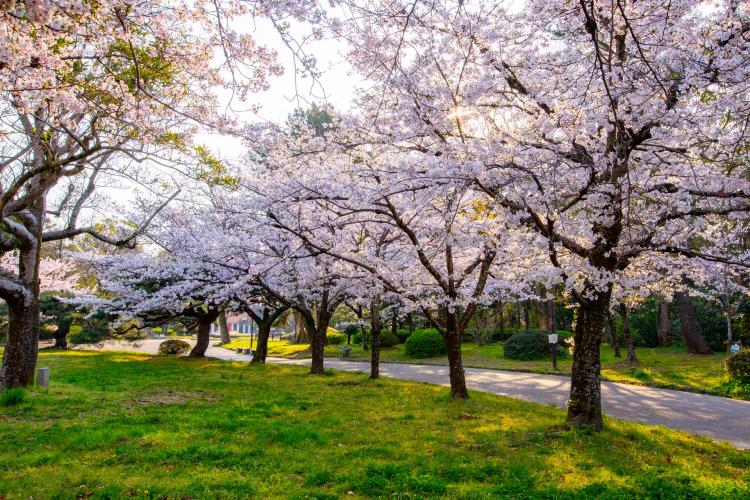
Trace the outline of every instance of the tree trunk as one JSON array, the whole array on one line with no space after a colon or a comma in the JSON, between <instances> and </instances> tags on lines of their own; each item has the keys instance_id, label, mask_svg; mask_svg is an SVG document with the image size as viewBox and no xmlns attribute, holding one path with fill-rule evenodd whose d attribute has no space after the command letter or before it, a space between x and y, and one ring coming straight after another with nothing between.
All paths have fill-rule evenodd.
<instances>
[{"instance_id":1,"label":"tree trunk","mask_svg":"<svg viewBox=\"0 0 750 500\"><path fill-rule=\"evenodd\" d=\"M211 323L207 323L200 321L197 328L197 341L195 345L188 355L191 357L203 357L209 345L210 339L210 331Z\"/></svg>"},{"instance_id":2,"label":"tree trunk","mask_svg":"<svg viewBox=\"0 0 750 500\"><path fill-rule=\"evenodd\" d=\"M528 307L525 306L527 305L523 305L521 311L522 311L523 319L523 330L528 332L529 328L529 311Z\"/></svg>"},{"instance_id":3,"label":"tree trunk","mask_svg":"<svg viewBox=\"0 0 750 500\"><path fill-rule=\"evenodd\" d=\"M661 346L670 346L672 343L672 339L671 324L669 310L669 303L665 300L662 297L659 302L659 317L657 334L660 347Z\"/></svg>"},{"instance_id":4,"label":"tree trunk","mask_svg":"<svg viewBox=\"0 0 750 500\"><path fill-rule=\"evenodd\" d=\"M294 312L295 322L295 330L294 343L301 343L308 342L310 336L305 325L305 321L302 314L297 311Z\"/></svg>"},{"instance_id":5,"label":"tree trunk","mask_svg":"<svg viewBox=\"0 0 750 500\"><path fill-rule=\"evenodd\" d=\"M451 399L458 399L469 400L469 395L465 380L465 374L462 362L461 343L461 334L455 330L450 331L446 331L445 338L447 346L447 351L449 366L449 375L451 387Z\"/></svg>"},{"instance_id":6,"label":"tree trunk","mask_svg":"<svg viewBox=\"0 0 750 500\"><path fill-rule=\"evenodd\" d=\"M505 323L503 307L504 305L502 301L499 301L497 308L499 316L499 324L500 336L500 340L503 341L505 340L504 329L505 331Z\"/></svg>"},{"instance_id":7,"label":"tree trunk","mask_svg":"<svg viewBox=\"0 0 750 500\"><path fill-rule=\"evenodd\" d=\"M271 326L271 321L263 321L258 323L258 328L257 345L250 363L265 363L268 352L268 341L270 336Z\"/></svg>"},{"instance_id":8,"label":"tree trunk","mask_svg":"<svg viewBox=\"0 0 750 500\"><path fill-rule=\"evenodd\" d=\"M696 318L693 302L688 294L684 292L679 292L675 294L675 299L677 303L682 333L686 343L688 353L697 354L711 354L712 352L706 343L699 325Z\"/></svg>"},{"instance_id":9,"label":"tree trunk","mask_svg":"<svg viewBox=\"0 0 750 500\"><path fill-rule=\"evenodd\" d=\"M628 308L623 302L619 306L619 311L622 319L623 329L623 335L626 342L627 352L627 359L630 364L634 364L637 363L637 360L634 348L629 321Z\"/></svg>"},{"instance_id":10,"label":"tree trunk","mask_svg":"<svg viewBox=\"0 0 750 500\"><path fill-rule=\"evenodd\" d=\"M18 277L28 295L17 300L8 301L8 331L0 375L0 388L26 387L33 384L38 354L38 343L40 320L40 305L39 301L40 287L39 268L43 223L45 215L45 201L46 193L42 193L33 203L31 211L37 223L31 226L35 239L19 251L19 260Z\"/></svg>"},{"instance_id":11,"label":"tree trunk","mask_svg":"<svg viewBox=\"0 0 750 500\"><path fill-rule=\"evenodd\" d=\"M3 356L2 371L0 371L0 387L8 388L25 387L33 384L36 363L38 352L38 333L34 335L34 314L33 299L26 303L14 304L8 303L8 333Z\"/></svg>"},{"instance_id":12,"label":"tree trunk","mask_svg":"<svg viewBox=\"0 0 750 500\"><path fill-rule=\"evenodd\" d=\"M458 399L469 400L468 388L466 387L465 374L462 362L461 344L463 332L458 330L456 313L452 313L446 312L446 328L444 337L446 342L449 367L449 375L451 387L451 399Z\"/></svg>"},{"instance_id":13,"label":"tree trunk","mask_svg":"<svg viewBox=\"0 0 750 500\"><path fill-rule=\"evenodd\" d=\"M380 341L381 325L379 304L379 300L376 296L371 302L370 310L371 320L371 345L372 349L371 354L371 370L370 379L379 379L379 369Z\"/></svg>"},{"instance_id":14,"label":"tree trunk","mask_svg":"<svg viewBox=\"0 0 750 500\"><path fill-rule=\"evenodd\" d=\"M69 321L65 321L57 325L58 327L53 336L55 340L54 348L57 349L63 349L63 350L68 348L67 336L69 333L71 324Z\"/></svg>"},{"instance_id":15,"label":"tree trunk","mask_svg":"<svg viewBox=\"0 0 750 500\"><path fill-rule=\"evenodd\" d=\"M607 324L609 332L610 338L610 343L614 350L614 356L617 358L621 358L619 340L615 329L614 322L612 315L609 309L607 309Z\"/></svg>"},{"instance_id":16,"label":"tree trunk","mask_svg":"<svg viewBox=\"0 0 750 500\"><path fill-rule=\"evenodd\" d=\"M311 353L312 357L310 374L324 374L324 356L325 346L324 341L327 329L327 324L323 325L318 324L317 328L311 328L315 333L311 337Z\"/></svg>"},{"instance_id":17,"label":"tree trunk","mask_svg":"<svg viewBox=\"0 0 750 500\"><path fill-rule=\"evenodd\" d=\"M409 332L411 335L414 331L414 324L413 317L412 313L408 313L407 318L407 323Z\"/></svg>"},{"instance_id":18,"label":"tree trunk","mask_svg":"<svg viewBox=\"0 0 750 500\"><path fill-rule=\"evenodd\" d=\"M733 342L733 329L731 313L728 309L726 312L727 335L727 352L731 352L731 346Z\"/></svg>"},{"instance_id":19,"label":"tree trunk","mask_svg":"<svg viewBox=\"0 0 750 500\"><path fill-rule=\"evenodd\" d=\"M221 344L227 344L231 342L229 331L226 319L226 315L223 309L219 314L217 319L218 319L219 328L221 340Z\"/></svg>"},{"instance_id":20,"label":"tree trunk","mask_svg":"<svg viewBox=\"0 0 750 500\"><path fill-rule=\"evenodd\" d=\"M547 320L547 331L551 334L556 334L557 330L556 311L554 300L548 300L546 302L547 314L546 313Z\"/></svg>"},{"instance_id":21,"label":"tree trunk","mask_svg":"<svg viewBox=\"0 0 750 500\"><path fill-rule=\"evenodd\" d=\"M575 329L575 347L574 351L569 402L566 423L574 427L591 426L598 430L603 427L601 407L600 351L602 335L610 297L610 292L603 293L599 292L595 299L579 305L578 312L578 317Z\"/></svg>"}]
</instances>

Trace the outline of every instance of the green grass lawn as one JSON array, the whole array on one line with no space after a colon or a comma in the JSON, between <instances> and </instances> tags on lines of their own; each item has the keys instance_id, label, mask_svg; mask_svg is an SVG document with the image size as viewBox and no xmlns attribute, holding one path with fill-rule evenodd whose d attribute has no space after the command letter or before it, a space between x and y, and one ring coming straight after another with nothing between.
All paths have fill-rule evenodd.
<instances>
[{"instance_id":1,"label":"green grass lawn","mask_svg":"<svg viewBox=\"0 0 750 500\"><path fill-rule=\"evenodd\" d=\"M687 354L684 347L650 348L636 348L638 363L632 367L622 358L615 358L613 348L603 344L601 351L602 375L607 380L624 383L708 393L741 399L750 400L750 387L736 384L729 380L724 371L725 353L720 353L706 356ZM570 374L572 362L571 355L558 360L558 372L552 371L551 360L525 361L503 359L503 345L498 343L481 346L467 341L463 346L462 354L465 367L471 367L549 373ZM417 359L406 356L403 345L381 349L381 362L438 364L447 365L447 357ZM269 346L269 355L301 358L310 356L309 346L305 344L292 344L287 341L270 341ZM370 351L364 351L360 345L352 345L350 356L353 360L370 361ZM249 347L249 338L239 338L224 347ZM340 356L341 351L334 346L328 346L325 354L329 356Z\"/></svg>"},{"instance_id":2,"label":"green grass lawn","mask_svg":"<svg viewBox=\"0 0 750 500\"><path fill-rule=\"evenodd\" d=\"M357 498L394 496L402 498L446 496L456 498L748 498L750 494L750 453L680 432L607 419L605 432L559 431L564 412L556 408L473 392L470 402L451 402L444 387L392 380L370 381L364 374L332 373L327 376L309 376L306 367L234 364L217 361L164 359L140 354L72 351L40 354L40 365L52 368L52 382L49 390L30 390L21 404L0 407L0 498L219 498Z\"/></svg>"}]
</instances>

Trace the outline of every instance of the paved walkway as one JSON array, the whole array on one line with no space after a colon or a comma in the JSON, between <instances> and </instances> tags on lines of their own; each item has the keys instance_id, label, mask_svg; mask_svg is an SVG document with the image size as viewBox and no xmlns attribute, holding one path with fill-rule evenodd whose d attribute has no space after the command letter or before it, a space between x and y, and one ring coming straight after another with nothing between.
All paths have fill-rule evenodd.
<instances>
[{"instance_id":1,"label":"paved walkway","mask_svg":"<svg viewBox=\"0 0 750 500\"><path fill-rule=\"evenodd\" d=\"M750 449L750 402L700 394L607 382L602 382L603 411L609 416L651 425L659 425L727 441L741 449ZM534 402L550 404L560 407L565 407L569 391L569 381L568 377L484 369L466 368L467 385L472 389ZM449 386L448 368L444 366L409 364L381 363L381 376ZM111 350L134 350L151 353L157 353L159 341L149 339L133 344L114 342L107 342L99 348ZM346 371L369 371L369 363L326 358L326 367ZM249 361L250 356L237 354L224 348L208 347L207 356L234 361ZM300 365L309 365L310 359L269 358L267 362Z\"/></svg>"}]
</instances>

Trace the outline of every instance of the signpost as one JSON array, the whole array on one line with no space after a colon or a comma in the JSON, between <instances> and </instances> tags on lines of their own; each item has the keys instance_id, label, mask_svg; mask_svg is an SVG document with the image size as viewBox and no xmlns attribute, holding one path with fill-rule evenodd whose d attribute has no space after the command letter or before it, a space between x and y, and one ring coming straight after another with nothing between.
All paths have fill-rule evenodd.
<instances>
[{"instance_id":1,"label":"signpost","mask_svg":"<svg viewBox=\"0 0 750 500\"><path fill-rule=\"evenodd\" d=\"M735 343L731 345L730 350L732 354L740 352L740 345L737 343Z\"/></svg>"}]
</instances>

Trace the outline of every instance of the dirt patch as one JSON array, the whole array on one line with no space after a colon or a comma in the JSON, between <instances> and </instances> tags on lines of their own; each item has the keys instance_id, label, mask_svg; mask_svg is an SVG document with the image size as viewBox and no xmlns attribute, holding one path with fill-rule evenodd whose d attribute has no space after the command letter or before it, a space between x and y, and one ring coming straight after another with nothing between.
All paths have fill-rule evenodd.
<instances>
[{"instance_id":1,"label":"dirt patch","mask_svg":"<svg viewBox=\"0 0 750 500\"><path fill-rule=\"evenodd\" d=\"M216 402L221 398L217 396L205 394L201 392L189 392L176 391L172 392L159 392L141 396L125 403L124 406L129 407L138 405L142 406L151 405L178 405L185 404L191 401Z\"/></svg>"}]
</instances>

